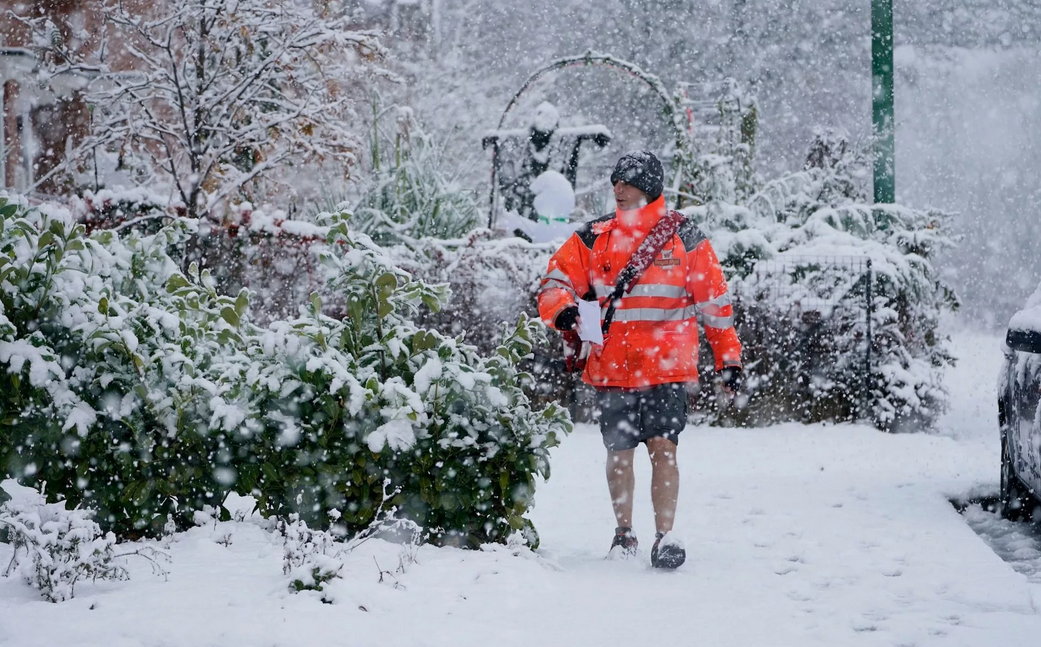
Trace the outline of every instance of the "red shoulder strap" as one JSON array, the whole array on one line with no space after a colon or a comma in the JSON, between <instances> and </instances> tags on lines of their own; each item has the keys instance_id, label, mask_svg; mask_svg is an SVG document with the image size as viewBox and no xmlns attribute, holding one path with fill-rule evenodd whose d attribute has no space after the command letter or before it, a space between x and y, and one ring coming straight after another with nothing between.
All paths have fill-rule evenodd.
<instances>
[{"instance_id":1,"label":"red shoulder strap","mask_svg":"<svg viewBox=\"0 0 1041 647\"><path fill-rule=\"evenodd\" d=\"M601 329L605 335L608 331L618 302L624 294L630 292L644 272L652 263L664 247L672 238L686 218L684 214L674 210L670 210L663 216L659 220L647 235L616 279L615 289L611 296Z\"/></svg>"}]
</instances>

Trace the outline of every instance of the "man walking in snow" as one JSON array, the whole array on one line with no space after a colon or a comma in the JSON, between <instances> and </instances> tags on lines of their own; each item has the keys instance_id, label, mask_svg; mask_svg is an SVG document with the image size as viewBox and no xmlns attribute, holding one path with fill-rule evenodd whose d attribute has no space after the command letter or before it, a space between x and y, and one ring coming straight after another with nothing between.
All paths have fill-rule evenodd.
<instances>
[{"instance_id":1,"label":"man walking in snow","mask_svg":"<svg viewBox=\"0 0 1041 647\"><path fill-rule=\"evenodd\" d=\"M652 498L657 536L650 557L654 567L676 568L685 560L684 545L672 532L679 490L679 473L676 457L677 441L687 419L687 386L696 384L698 344L697 317L701 319L724 389L732 393L739 388L741 376L741 346L733 325L732 308L723 271L708 240L691 219L667 210L662 193L664 174L660 161L650 151L631 152L619 159L611 176L617 211L585 224L552 256L538 296L540 315L547 324L561 331L575 331L579 325L578 299L599 300L604 344L591 346L582 379L597 390L601 431L607 451L607 479L617 524L610 555L622 557L635 556L638 544L631 522L634 484L633 460L636 446L645 442L652 464Z\"/></svg>"}]
</instances>

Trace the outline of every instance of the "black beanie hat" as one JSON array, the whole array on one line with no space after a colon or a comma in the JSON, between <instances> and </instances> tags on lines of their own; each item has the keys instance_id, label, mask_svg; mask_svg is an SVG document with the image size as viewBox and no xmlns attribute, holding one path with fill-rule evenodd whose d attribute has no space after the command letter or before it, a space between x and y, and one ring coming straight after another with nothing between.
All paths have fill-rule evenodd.
<instances>
[{"instance_id":1,"label":"black beanie hat","mask_svg":"<svg viewBox=\"0 0 1041 647\"><path fill-rule=\"evenodd\" d=\"M651 201L655 200L662 194L664 177L663 165L652 152L644 150L626 153L618 160L610 178L612 185L616 184L620 181L640 189Z\"/></svg>"}]
</instances>

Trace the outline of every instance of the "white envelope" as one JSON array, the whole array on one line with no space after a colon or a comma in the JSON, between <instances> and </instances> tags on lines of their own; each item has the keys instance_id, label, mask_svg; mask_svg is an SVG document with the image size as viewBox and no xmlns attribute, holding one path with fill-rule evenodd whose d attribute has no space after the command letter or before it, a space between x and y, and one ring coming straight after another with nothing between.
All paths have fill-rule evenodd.
<instances>
[{"instance_id":1,"label":"white envelope","mask_svg":"<svg viewBox=\"0 0 1041 647\"><path fill-rule=\"evenodd\" d=\"M578 331L580 339L602 346L604 341L601 326L600 311L600 306L598 301L590 301L579 299L578 304L579 315L581 322Z\"/></svg>"}]
</instances>

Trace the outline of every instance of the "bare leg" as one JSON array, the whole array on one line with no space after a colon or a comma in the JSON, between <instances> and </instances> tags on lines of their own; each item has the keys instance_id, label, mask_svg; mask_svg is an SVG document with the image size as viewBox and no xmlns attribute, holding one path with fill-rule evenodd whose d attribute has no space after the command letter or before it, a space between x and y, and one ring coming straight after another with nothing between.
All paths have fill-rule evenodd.
<instances>
[{"instance_id":1,"label":"bare leg","mask_svg":"<svg viewBox=\"0 0 1041 647\"><path fill-rule=\"evenodd\" d=\"M633 498L635 484L633 462L635 449L617 451L608 451L606 470L607 479L616 521L617 527L632 528L632 520Z\"/></svg>"},{"instance_id":2,"label":"bare leg","mask_svg":"<svg viewBox=\"0 0 1041 647\"><path fill-rule=\"evenodd\" d=\"M646 441L652 466L652 486L651 493L657 532L666 533L672 530L676 511L679 489L679 473L676 454L677 445L670 440L659 437L654 437Z\"/></svg>"}]
</instances>

